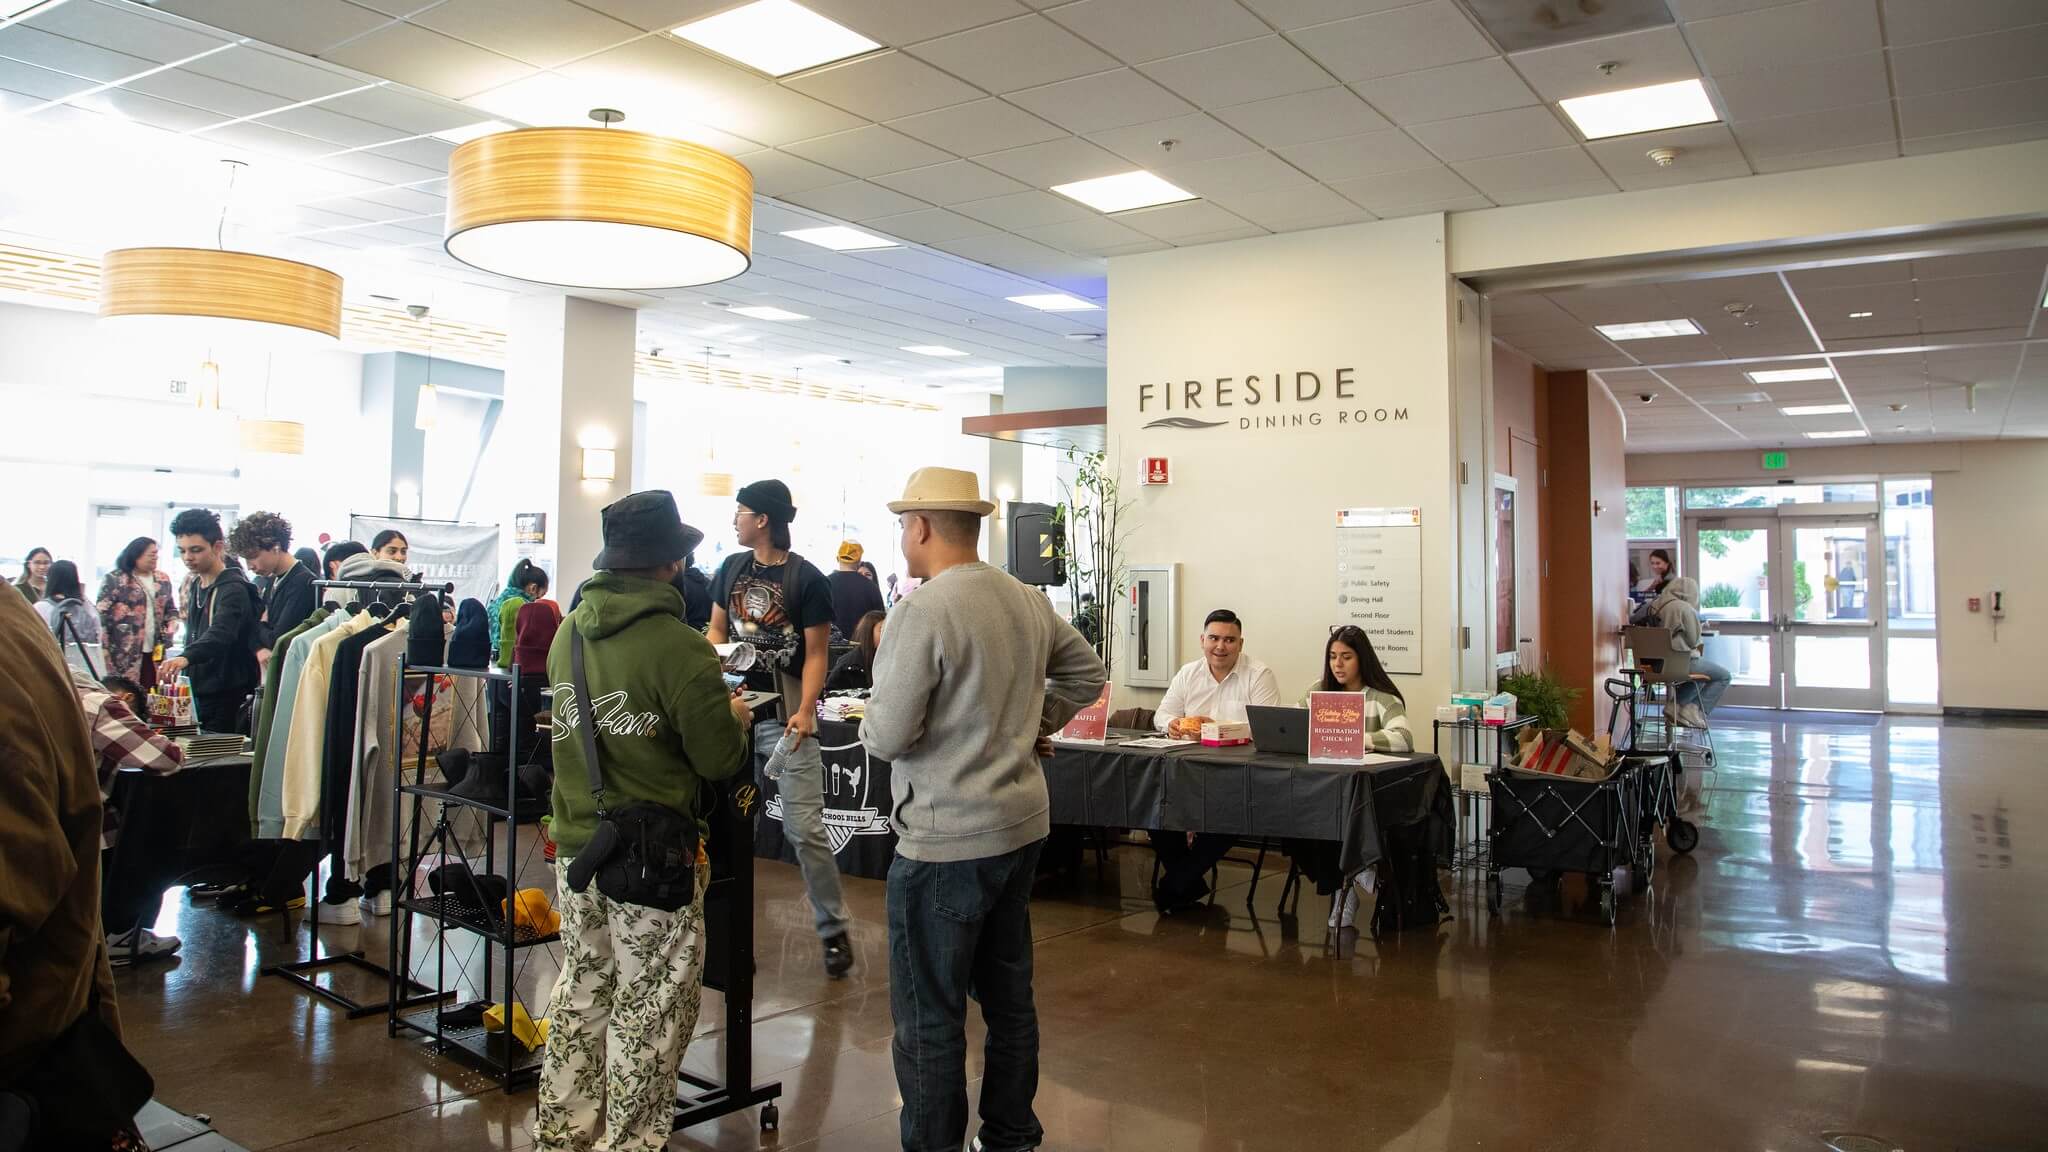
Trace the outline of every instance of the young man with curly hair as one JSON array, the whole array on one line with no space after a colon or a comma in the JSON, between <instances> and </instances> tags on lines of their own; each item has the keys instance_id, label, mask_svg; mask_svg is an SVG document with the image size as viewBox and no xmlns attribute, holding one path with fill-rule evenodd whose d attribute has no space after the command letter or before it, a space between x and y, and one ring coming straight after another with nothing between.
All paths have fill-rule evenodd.
<instances>
[{"instance_id":1,"label":"young man with curly hair","mask_svg":"<svg viewBox=\"0 0 2048 1152\"><path fill-rule=\"evenodd\" d=\"M259 665L267 663L276 640L309 617L315 604L314 574L291 551L291 526L283 517L271 512L257 511L243 518L229 534L229 551L243 558L252 572L268 579L268 587L261 599L261 612L257 632L257 658Z\"/></svg>"}]
</instances>

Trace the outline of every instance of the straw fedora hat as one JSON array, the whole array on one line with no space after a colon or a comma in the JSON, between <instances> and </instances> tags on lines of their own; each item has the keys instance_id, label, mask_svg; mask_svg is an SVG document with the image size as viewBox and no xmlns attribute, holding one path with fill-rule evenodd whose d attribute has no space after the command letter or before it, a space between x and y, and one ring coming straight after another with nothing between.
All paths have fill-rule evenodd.
<instances>
[{"instance_id":1,"label":"straw fedora hat","mask_svg":"<svg viewBox=\"0 0 2048 1152\"><path fill-rule=\"evenodd\" d=\"M965 512L985 517L995 510L995 504L982 499L976 474L968 471L939 467L926 467L913 472L906 484L902 499L888 504L888 510L894 513L934 511L950 511Z\"/></svg>"}]
</instances>

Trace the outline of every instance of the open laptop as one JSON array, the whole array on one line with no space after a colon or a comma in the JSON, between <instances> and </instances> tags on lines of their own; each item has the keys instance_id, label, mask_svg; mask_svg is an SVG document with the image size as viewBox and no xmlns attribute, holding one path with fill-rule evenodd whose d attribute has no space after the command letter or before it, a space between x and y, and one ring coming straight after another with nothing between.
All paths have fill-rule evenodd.
<instances>
[{"instance_id":1,"label":"open laptop","mask_svg":"<svg viewBox=\"0 0 2048 1152\"><path fill-rule=\"evenodd\" d=\"M1249 705L1247 709L1247 719L1251 729L1253 747L1263 753L1307 756L1310 710L1297 708Z\"/></svg>"}]
</instances>

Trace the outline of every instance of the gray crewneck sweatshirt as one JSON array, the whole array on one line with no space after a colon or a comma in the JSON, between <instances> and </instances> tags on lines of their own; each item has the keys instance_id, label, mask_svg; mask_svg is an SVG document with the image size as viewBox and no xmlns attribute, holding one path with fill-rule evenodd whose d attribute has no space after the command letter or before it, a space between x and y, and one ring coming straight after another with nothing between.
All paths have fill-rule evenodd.
<instances>
[{"instance_id":1,"label":"gray crewneck sweatshirt","mask_svg":"<svg viewBox=\"0 0 2048 1152\"><path fill-rule=\"evenodd\" d=\"M1055 613L1043 593L978 560L946 570L897 604L889 616L873 671L874 687L860 732L869 753L893 763L895 803L891 818L901 855L917 861L946 862L987 858L1015 850L1049 835L1048 800L1043 772L1034 748L1037 738L1055 731L1098 695L1106 677L1100 660L1081 635Z\"/></svg>"}]
</instances>

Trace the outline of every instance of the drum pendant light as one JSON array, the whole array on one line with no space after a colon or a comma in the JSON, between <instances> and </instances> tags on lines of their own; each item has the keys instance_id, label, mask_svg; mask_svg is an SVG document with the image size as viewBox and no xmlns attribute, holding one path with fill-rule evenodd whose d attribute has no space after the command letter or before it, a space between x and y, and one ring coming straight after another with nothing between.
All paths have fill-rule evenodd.
<instances>
[{"instance_id":1,"label":"drum pendant light","mask_svg":"<svg viewBox=\"0 0 2048 1152\"><path fill-rule=\"evenodd\" d=\"M527 128L481 137L459 146L450 160L445 247L451 256L476 268L517 279L565 287L624 290L684 287L729 279L746 271L750 263L752 177L741 163L708 147L671 138L609 128ZM596 109L591 117L609 126L624 117L616 110Z\"/></svg>"}]
</instances>

